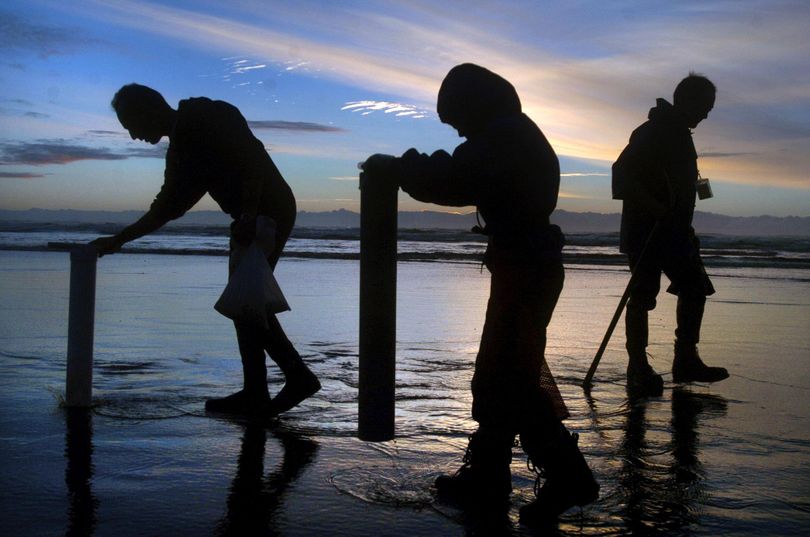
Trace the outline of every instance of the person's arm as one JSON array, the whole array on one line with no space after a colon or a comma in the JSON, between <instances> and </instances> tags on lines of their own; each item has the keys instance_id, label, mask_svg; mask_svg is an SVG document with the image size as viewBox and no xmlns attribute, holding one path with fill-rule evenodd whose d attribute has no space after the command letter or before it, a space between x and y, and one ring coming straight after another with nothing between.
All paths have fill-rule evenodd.
<instances>
[{"instance_id":1,"label":"person's arm","mask_svg":"<svg viewBox=\"0 0 810 537\"><path fill-rule=\"evenodd\" d=\"M482 176L488 172L483 163L474 161L477 154L470 146L468 141L456 148L452 156L445 151L440 150L428 155L411 148L399 158L399 182L402 189L416 200L442 205L459 207L477 205L480 198L481 185L486 182Z\"/></svg>"},{"instance_id":2,"label":"person's arm","mask_svg":"<svg viewBox=\"0 0 810 537\"><path fill-rule=\"evenodd\" d=\"M152 233L170 221L180 217L184 214L199 201L206 191L194 183L183 179L194 173L194 170L186 170L182 168L175 150L170 146L166 159L166 169L164 173L164 183L147 212L135 222L113 236L101 237L91 242L97 248L99 257L116 252L126 243Z\"/></svg>"},{"instance_id":3,"label":"person's arm","mask_svg":"<svg viewBox=\"0 0 810 537\"><path fill-rule=\"evenodd\" d=\"M99 257L108 254L114 253L120 249L122 245L126 243L151 233L164 225L169 220L159 215L150 209L142 217L132 224L126 227L120 232L112 236L99 237L90 243L96 247Z\"/></svg>"}]
</instances>

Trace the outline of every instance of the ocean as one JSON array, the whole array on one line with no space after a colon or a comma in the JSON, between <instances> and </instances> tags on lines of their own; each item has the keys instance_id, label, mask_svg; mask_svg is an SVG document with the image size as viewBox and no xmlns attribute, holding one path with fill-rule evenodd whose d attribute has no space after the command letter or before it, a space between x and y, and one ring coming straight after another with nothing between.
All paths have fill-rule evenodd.
<instances>
[{"instance_id":1,"label":"ocean","mask_svg":"<svg viewBox=\"0 0 810 537\"><path fill-rule=\"evenodd\" d=\"M298 230L291 240L275 274L293 310L279 316L290 338L323 383L323 390L268 429L205 416L203 400L239 389L242 374L231 324L212 308L227 279L227 238L223 228L177 228L134 242L122 253L99 259L96 302L93 412L78 416L59 407L64 388L69 274L68 254L47 248L53 242L83 242L115 230L97 226L6 225L0 227L0 389L0 519L13 535L73 534L78 535L422 535L533 534L517 522L517 507L532 499L534 479L518 446L513 451L513 492L510 510L501 519L465 512L434 498L429 485L437 475L458 468L471 430L469 387L488 295L488 273L479 265L484 242L465 232L401 230L398 267L396 440L371 444L357 439L358 231L336 229ZM715 385L676 385L670 376L675 298L663 293L650 318L651 363L666 379L663 397L630 400L624 389L625 358L620 323L586 396L580 385L629 277L614 234L568 236L565 286L549 329L547 360L572 414L565 424L579 435L579 445L602 487L598 502L563 516L558 532L563 535L805 535L810 525L810 249L806 238L757 239L725 236L703 237L707 268L718 291L708 302L700 351L707 362L728 367L732 377ZM270 364L270 392L276 393L284 379Z\"/></svg>"},{"instance_id":2,"label":"ocean","mask_svg":"<svg viewBox=\"0 0 810 537\"><path fill-rule=\"evenodd\" d=\"M701 234L701 248L706 265L714 267L750 267L810 269L810 236L761 237ZM403 261L423 261L480 262L487 238L464 230L430 229L400 229L398 236L398 258ZM127 244L123 251L129 253L189 255L228 255L228 230L227 226L169 225L150 235ZM57 224L0 222L0 250L47 250L49 243L86 243L101 235L112 235L123 227L118 224ZM296 228L285 248L285 257L329 259L359 259L359 228ZM580 264L625 265L626 257L618 251L619 233L568 234L564 253L566 264Z\"/></svg>"}]
</instances>

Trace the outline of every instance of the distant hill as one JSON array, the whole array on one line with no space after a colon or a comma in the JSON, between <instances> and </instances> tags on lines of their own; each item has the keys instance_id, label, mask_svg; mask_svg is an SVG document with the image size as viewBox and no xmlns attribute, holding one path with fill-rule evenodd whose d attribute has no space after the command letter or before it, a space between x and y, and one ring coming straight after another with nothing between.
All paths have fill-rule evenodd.
<instances>
[{"instance_id":1,"label":"distant hill","mask_svg":"<svg viewBox=\"0 0 810 537\"><path fill-rule=\"evenodd\" d=\"M810 217L776 217L772 216L736 217L696 211L694 224L698 233L751 236L810 236ZM133 222L142 215L143 211L97 211L30 209L21 211L0 210L0 222L22 222L55 224L80 223L95 224L99 223L126 224ZM476 224L475 213L460 214L435 211L401 211L398 217L399 227L405 229L468 229ZM618 232L620 221L619 213L581 213L558 210L553 213L552 221L558 225L567 233L605 233ZM360 220L359 214L342 209L333 211L321 212L299 211L296 227L343 228L358 228ZM217 211L193 211L169 225L227 225L230 221L229 216Z\"/></svg>"}]
</instances>

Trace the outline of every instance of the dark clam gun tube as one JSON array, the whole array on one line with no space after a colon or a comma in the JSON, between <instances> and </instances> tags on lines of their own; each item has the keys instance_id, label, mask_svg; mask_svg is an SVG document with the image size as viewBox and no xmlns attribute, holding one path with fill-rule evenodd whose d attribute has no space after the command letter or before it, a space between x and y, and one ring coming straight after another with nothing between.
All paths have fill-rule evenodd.
<instances>
[{"instance_id":1,"label":"dark clam gun tube","mask_svg":"<svg viewBox=\"0 0 810 537\"><path fill-rule=\"evenodd\" d=\"M397 208L398 185L386 177L381 177L364 172L360 176L361 199L359 329L358 437L367 441L384 441L393 439L395 435L395 356L396 332Z\"/></svg>"},{"instance_id":2,"label":"dark clam gun tube","mask_svg":"<svg viewBox=\"0 0 810 537\"><path fill-rule=\"evenodd\" d=\"M70 252L71 267L68 330L68 342L66 366L66 386L65 405L69 407L90 407L92 403L92 384L94 323L97 250L93 245L72 245Z\"/></svg>"}]
</instances>

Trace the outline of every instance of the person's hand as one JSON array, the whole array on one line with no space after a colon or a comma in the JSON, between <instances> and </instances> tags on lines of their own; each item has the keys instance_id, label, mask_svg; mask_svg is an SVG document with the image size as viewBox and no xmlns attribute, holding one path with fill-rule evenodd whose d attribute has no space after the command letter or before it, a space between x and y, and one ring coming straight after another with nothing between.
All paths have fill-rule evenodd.
<instances>
[{"instance_id":1,"label":"person's hand","mask_svg":"<svg viewBox=\"0 0 810 537\"><path fill-rule=\"evenodd\" d=\"M383 154L375 154L367 158L365 162L358 164L362 172L360 175L360 188L362 189L369 180L375 181L389 181L398 184L400 172L399 158L391 155Z\"/></svg>"},{"instance_id":2,"label":"person's hand","mask_svg":"<svg viewBox=\"0 0 810 537\"><path fill-rule=\"evenodd\" d=\"M236 244L243 246L249 245L254 239L256 235L256 217L252 216L242 215L239 220L234 221L231 225L231 237Z\"/></svg>"},{"instance_id":3,"label":"person's hand","mask_svg":"<svg viewBox=\"0 0 810 537\"><path fill-rule=\"evenodd\" d=\"M386 172L397 159L397 157L390 155L377 153L379 154L374 154L367 158L364 162L359 165L362 170L367 173L374 174L382 172Z\"/></svg>"},{"instance_id":4,"label":"person's hand","mask_svg":"<svg viewBox=\"0 0 810 537\"><path fill-rule=\"evenodd\" d=\"M90 242L96 249L99 257L108 254L114 253L120 250L122 243L117 236L108 236L104 237L100 237Z\"/></svg>"}]
</instances>

